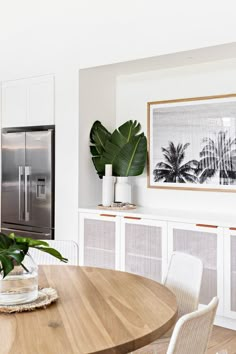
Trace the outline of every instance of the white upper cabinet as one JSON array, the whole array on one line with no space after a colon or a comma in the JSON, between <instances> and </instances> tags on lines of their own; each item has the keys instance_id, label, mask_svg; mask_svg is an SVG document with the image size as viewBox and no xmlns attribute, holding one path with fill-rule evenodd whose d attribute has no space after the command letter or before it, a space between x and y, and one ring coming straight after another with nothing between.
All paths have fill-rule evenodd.
<instances>
[{"instance_id":1,"label":"white upper cabinet","mask_svg":"<svg viewBox=\"0 0 236 354\"><path fill-rule=\"evenodd\" d=\"M27 119L27 89L26 80L16 80L18 81L13 81L2 83L2 127L7 127L22 126L26 125Z\"/></svg>"},{"instance_id":2,"label":"white upper cabinet","mask_svg":"<svg viewBox=\"0 0 236 354\"><path fill-rule=\"evenodd\" d=\"M54 124L54 80L53 76L49 76L45 77L34 79L29 83L28 94L28 120L27 125L43 125Z\"/></svg>"},{"instance_id":3,"label":"white upper cabinet","mask_svg":"<svg viewBox=\"0 0 236 354\"><path fill-rule=\"evenodd\" d=\"M15 127L28 126L47 125L54 124L54 75L43 75L45 76L36 77L4 82L2 84L2 127Z\"/></svg>"}]
</instances>

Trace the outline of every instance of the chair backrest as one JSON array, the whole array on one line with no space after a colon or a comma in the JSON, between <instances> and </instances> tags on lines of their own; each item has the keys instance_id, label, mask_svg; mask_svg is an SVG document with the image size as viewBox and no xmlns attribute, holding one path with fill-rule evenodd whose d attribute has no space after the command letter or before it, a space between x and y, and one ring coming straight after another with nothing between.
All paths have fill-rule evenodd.
<instances>
[{"instance_id":1,"label":"chair backrest","mask_svg":"<svg viewBox=\"0 0 236 354\"><path fill-rule=\"evenodd\" d=\"M178 308L178 318L186 314L194 311L198 308L202 277L203 269L203 265L201 260L193 256L184 253L174 252L171 257L166 277L164 283L175 295L177 300Z\"/></svg>"},{"instance_id":2,"label":"chair backrest","mask_svg":"<svg viewBox=\"0 0 236 354\"><path fill-rule=\"evenodd\" d=\"M211 335L214 320L216 311L218 304L218 299L219 298L215 297L206 308L193 312L184 316L178 320L175 327L169 344L168 349L166 354L206 354L208 342Z\"/></svg>"},{"instance_id":3,"label":"chair backrest","mask_svg":"<svg viewBox=\"0 0 236 354\"><path fill-rule=\"evenodd\" d=\"M47 253L40 251L36 249L30 248L29 252L32 257L37 264L40 265L49 265L53 264L58 265L78 265L78 246L76 242L68 240L46 240L47 243L53 248L54 248L60 252L63 256L63 257L68 258L68 263L61 262L61 261Z\"/></svg>"}]
</instances>

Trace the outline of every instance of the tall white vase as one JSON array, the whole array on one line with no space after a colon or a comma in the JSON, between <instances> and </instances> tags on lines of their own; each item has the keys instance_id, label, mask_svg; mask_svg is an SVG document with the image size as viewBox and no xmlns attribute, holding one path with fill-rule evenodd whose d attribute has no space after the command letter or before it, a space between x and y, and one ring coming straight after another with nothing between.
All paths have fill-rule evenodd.
<instances>
[{"instance_id":1,"label":"tall white vase","mask_svg":"<svg viewBox=\"0 0 236 354\"><path fill-rule=\"evenodd\" d=\"M132 200L131 193L131 185L129 182L129 181L128 177L117 177L116 183L115 186L115 200L116 202L131 203L131 198Z\"/></svg>"},{"instance_id":2,"label":"tall white vase","mask_svg":"<svg viewBox=\"0 0 236 354\"><path fill-rule=\"evenodd\" d=\"M102 205L105 206L111 206L111 205L114 200L114 177L110 176L105 176L103 177L102 186Z\"/></svg>"}]
</instances>

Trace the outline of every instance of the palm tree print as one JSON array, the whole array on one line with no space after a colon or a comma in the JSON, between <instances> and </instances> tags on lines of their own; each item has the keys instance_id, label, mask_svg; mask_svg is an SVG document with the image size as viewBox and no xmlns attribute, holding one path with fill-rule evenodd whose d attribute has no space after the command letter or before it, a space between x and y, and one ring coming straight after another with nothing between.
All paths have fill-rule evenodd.
<instances>
[{"instance_id":1,"label":"palm tree print","mask_svg":"<svg viewBox=\"0 0 236 354\"><path fill-rule=\"evenodd\" d=\"M236 157L236 138L232 139L227 137L228 134L227 131L220 131L217 136L215 140L208 137L203 139L204 147L200 153L199 172L199 179L200 183L205 183L208 179L218 175L219 184L232 184L236 177L236 172L233 167L233 161Z\"/></svg>"},{"instance_id":2,"label":"palm tree print","mask_svg":"<svg viewBox=\"0 0 236 354\"><path fill-rule=\"evenodd\" d=\"M196 173L198 169L198 161L194 160L189 161L183 164L185 156L185 151L191 143L181 144L180 142L176 147L173 142L169 142L169 144L167 148L162 147L161 151L162 150L165 162L161 162L157 163L156 167L153 171L154 179L155 182L161 181L171 183L187 183L189 182L194 183L198 183L198 178Z\"/></svg>"}]
</instances>

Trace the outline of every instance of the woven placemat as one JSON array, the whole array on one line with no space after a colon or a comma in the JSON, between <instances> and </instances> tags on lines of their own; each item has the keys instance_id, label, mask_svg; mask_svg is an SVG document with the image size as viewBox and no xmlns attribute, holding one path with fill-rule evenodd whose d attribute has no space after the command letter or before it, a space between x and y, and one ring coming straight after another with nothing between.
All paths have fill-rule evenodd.
<instances>
[{"instance_id":1,"label":"woven placemat","mask_svg":"<svg viewBox=\"0 0 236 354\"><path fill-rule=\"evenodd\" d=\"M43 308L45 308L52 303L56 301L59 297L56 290L52 288L43 288L38 291L38 298L32 302L27 303L23 304L11 305L0 305L0 312L3 313L12 313L19 312L32 311L36 309Z\"/></svg>"}]
</instances>

